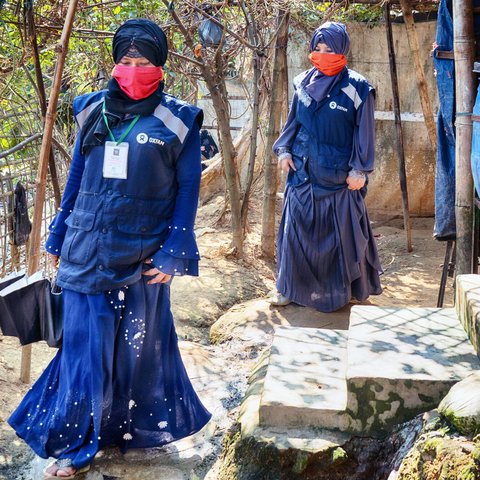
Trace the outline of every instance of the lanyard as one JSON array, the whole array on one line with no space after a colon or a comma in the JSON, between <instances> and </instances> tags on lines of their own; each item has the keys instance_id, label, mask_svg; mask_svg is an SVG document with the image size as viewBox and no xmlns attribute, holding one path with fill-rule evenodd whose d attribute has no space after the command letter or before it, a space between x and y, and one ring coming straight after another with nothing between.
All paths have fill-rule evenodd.
<instances>
[{"instance_id":1,"label":"lanyard","mask_svg":"<svg viewBox=\"0 0 480 480\"><path fill-rule=\"evenodd\" d=\"M117 144L118 145L121 143L132 129L139 119L141 115L137 115L134 119L130 124L127 129L121 136L117 142L108 124L108 120L105 114L105 104L104 102L102 109L102 114L109 133L111 140Z\"/></svg>"}]
</instances>

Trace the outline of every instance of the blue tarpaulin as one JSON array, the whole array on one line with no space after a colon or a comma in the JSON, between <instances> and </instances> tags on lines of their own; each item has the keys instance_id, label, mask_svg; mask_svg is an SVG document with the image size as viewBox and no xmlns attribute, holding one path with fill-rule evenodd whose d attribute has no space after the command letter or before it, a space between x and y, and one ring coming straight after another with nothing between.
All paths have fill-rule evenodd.
<instances>
[{"instance_id":1,"label":"blue tarpaulin","mask_svg":"<svg viewBox=\"0 0 480 480\"><path fill-rule=\"evenodd\" d=\"M475 188L478 196L480 196L480 122L474 118L472 136L472 149L471 156L472 172ZM473 111L474 116L480 117L480 85L477 92L476 100Z\"/></svg>"}]
</instances>

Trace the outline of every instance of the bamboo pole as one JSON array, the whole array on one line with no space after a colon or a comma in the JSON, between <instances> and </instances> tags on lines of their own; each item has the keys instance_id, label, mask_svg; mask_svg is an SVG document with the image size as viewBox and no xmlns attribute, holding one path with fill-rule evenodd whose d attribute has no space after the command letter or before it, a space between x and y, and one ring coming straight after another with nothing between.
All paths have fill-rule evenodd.
<instances>
[{"instance_id":1,"label":"bamboo pole","mask_svg":"<svg viewBox=\"0 0 480 480\"><path fill-rule=\"evenodd\" d=\"M455 0L453 4L455 79L456 113L456 145L455 149L456 163L456 192L455 207L456 229L456 274L468 274L472 272L473 236L473 181L471 169L472 111L476 91L473 70L475 55L475 41L473 21L473 0Z\"/></svg>"},{"instance_id":2,"label":"bamboo pole","mask_svg":"<svg viewBox=\"0 0 480 480\"><path fill-rule=\"evenodd\" d=\"M428 92L427 84L423 67L420 60L418 40L415 27L412 10L409 0L400 0L402 10L407 33L408 40L414 63L417 82L425 123L427 128L428 134L433 151L436 151L436 130L432 107Z\"/></svg>"},{"instance_id":3,"label":"bamboo pole","mask_svg":"<svg viewBox=\"0 0 480 480\"><path fill-rule=\"evenodd\" d=\"M413 249L412 244L411 227L408 198L408 193L403 136L403 132L401 120L401 115L397 72L395 52L393 38L392 28L390 16L390 4L386 3L384 9L389 58L391 82L394 107L396 134L396 138L400 185L402 197L402 203L404 223L404 229L406 234L407 250L410 253Z\"/></svg>"},{"instance_id":4,"label":"bamboo pole","mask_svg":"<svg viewBox=\"0 0 480 480\"><path fill-rule=\"evenodd\" d=\"M271 94L271 100L265 150L264 163L264 193L262 215L262 234L261 239L262 251L266 258L273 259L275 254L275 208L277 195L278 177L277 161L275 156L272 152L272 147L275 139L279 133L283 102L282 93L283 89L282 74L285 75L286 69L286 52L288 41L289 11L279 9L277 18L278 34L275 47Z\"/></svg>"},{"instance_id":5,"label":"bamboo pole","mask_svg":"<svg viewBox=\"0 0 480 480\"><path fill-rule=\"evenodd\" d=\"M71 32L78 0L70 0L60 41L58 48L58 54L53 84L46 113L44 130L38 164L34 210L30 240L30 252L28 262L28 274L31 275L37 271L40 265L40 252L42 219L45 200L46 178L50 153L52 145L52 140L53 130L56 118L56 112L62 77ZM22 348L21 372L20 379L27 384L30 380L31 362L31 345L27 345Z\"/></svg>"}]
</instances>

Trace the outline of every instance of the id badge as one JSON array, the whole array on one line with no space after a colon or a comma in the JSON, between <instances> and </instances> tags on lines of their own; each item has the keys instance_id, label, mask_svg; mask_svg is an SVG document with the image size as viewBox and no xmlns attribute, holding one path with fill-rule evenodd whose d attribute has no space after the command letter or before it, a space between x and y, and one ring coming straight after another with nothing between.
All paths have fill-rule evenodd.
<instances>
[{"instance_id":1,"label":"id badge","mask_svg":"<svg viewBox=\"0 0 480 480\"><path fill-rule=\"evenodd\" d=\"M117 145L117 143L112 141L107 141L105 144L105 150L103 166L103 178L127 179L128 150L129 146L128 142L123 142Z\"/></svg>"}]
</instances>

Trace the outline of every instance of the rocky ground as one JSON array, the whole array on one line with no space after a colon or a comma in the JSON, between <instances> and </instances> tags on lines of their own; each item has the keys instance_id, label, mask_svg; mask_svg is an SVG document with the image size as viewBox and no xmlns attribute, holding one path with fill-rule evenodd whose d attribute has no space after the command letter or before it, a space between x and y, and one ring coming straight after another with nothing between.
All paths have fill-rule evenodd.
<instances>
[{"instance_id":1,"label":"rocky ground","mask_svg":"<svg viewBox=\"0 0 480 480\"><path fill-rule=\"evenodd\" d=\"M260 224L252 222L246 243L246 255L242 261L230 257L228 229L219 222L223 208L222 200L218 199L202 209L197 222L197 234L202 257L200 277L175 279L172 288L172 303L183 356L191 378L202 398L213 413L213 420L207 429L184 443L143 453L134 452L125 458L115 451L104 453L87 476L89 480L112 479L162 478L166 480L189 479L213 480L221 477L227 447L223 443L234 435L239 405L246 388L248 376L262 353L271 342L275 325L289 323L294 325L348 328L348 307L332 314L320 314L309 309L293 305L280 309L271 308L265 298L274 287L274 272L271 264L260 257ZM384 293L369 300L370 304L385 306L436 306L445 246L432 239L433 220L429 218L413 219L413 252L408 253L401 219L372 224L385 272L382 279ZM21 350L14 339L0 336L0 479L13 480L40 478L44 461L36 459L6 424L6 419L30 386L19 382ZM33 345L32 380L38 377L55 352L41 343ZM453 305L452 282L449 278L444 306Z\"/></svg>"}]
</instances>

